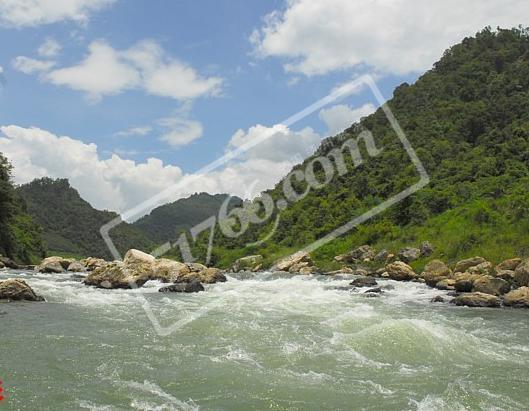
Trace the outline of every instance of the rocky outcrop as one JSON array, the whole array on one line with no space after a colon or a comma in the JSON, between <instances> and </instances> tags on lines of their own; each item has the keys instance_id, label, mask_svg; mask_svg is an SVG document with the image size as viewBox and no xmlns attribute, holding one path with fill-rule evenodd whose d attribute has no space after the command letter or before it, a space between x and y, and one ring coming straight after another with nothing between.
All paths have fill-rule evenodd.
<instances>
[{"instance_id":1,"label":"rocky outcrop","mask_svg":"<svg viewBox=\"0 0 529 411\"><path fill-rule=\"evenodd\" d=\"M312 260L310 256L306 251L300 251L296 253L282 259L281 259L274 264L271 269L273 271L287 271L291 273L308 274L316 273L318 271Z\"/></svg>"},{"instance_id":2,"label":"rocky outcrop","mask_svg":"<svg viewBox=\"0 0 529 411\"><path fill-rule=\"evenodd\" d=\"M200 282L196 281L192 281L187 283L181 283L173 284L169 286L161 288L157 291L165 293L169 292L184 293L193 293L200 292L205 290L203 286Z\"/></svg>"},{"instance_id":3,"label":"rocky outcrop","mask_svg":"<svg viewBox=\"0 0 529 411\"><path fill-rule=\"evenodd\" d=\"M356 287L373 287L377 285L377 281L374 278L370 277L359 277L361 278L357 278L350 283L350 285L352 285Z\"/></svg>"},{"instance_id":4,"label":"rocky outcrop","mask_svg":"<svg viewBox=\"0 0 529 411\"><path fill-rule=\"evenodd\" d=\"M420 277L424 279L429 286L433 287L439 282L443 280L448 279L452 277L452 272L448 266L443 262L439 260L432 260L425 266L424 270L421 274Z\"/></svg>"},{"instance_id":5,"label":"rocky outcrop","mask_svg":"<svg viewBox=\"0 0 529 411\"><path fill-rule=\"evenodd\" d=\"M525 259L527 260L524 260L518 265L514 271L514 282L519 286L529 286L529 259Z\"/></svg>"},{"instance_id":6,"label":"rocky outcrop","mask_svg":"<svg viewBox=\"0 0 529 411\"><path fill-rule=\"evenodd\" d=\"M421 250L417 248L409 247L402 249L398 254L398 258L402 261L406 263L410 263L420 258L421 256Z\"/></svg>"},{"instance_id":7,"label":"rocky outcrop","mask_svg":"<svg viewBox=\"0 0 529 411\"><path fill-rule=\"evenodd\" d=\"M220 269L216 268L208 268L202 265L203 269L192 265L188 263L188 268L190 268L190 271L178 277L176 281L179 283L190 283L196 281L206 284L211 284L219 282L223 282L227 281L226 277Z\"/></svg>"},{"instance_id":8,"label":"rocky outcrop","mask_svg":"<svg viewBox=\"0 0 529 411\"><path fill-rule=\"evenodd\" d=\"M356 263L369 261L373 259L376 255L375 250L371 246L367 245L363 245L347 253L336 256L334 259L339 262L353 264L351 263Z\"/></svg>"},{"instance_id":9,"label":"rocky outcrop","mask_svg":"<svg viewBox=\"0 0 529 411\"><path fill-rule=\"evenodd\" d=\"M459 272L463 273L467 271L470 268L486 262L487 261L483 258L478 256L471 258L462 260L456 263L456 265L454 269L454 273L458 273Z\"/></svg>"},{"instance_id":10,"label":"rocky outcrop","mask_svg":"<svg viewBox=\"0 0 529 411\"><path fill-rule=\"evenodd\" d=\"M44 301L44 298L36 294L28 284L24 280L16 279L8 279L0 282L0 300L18 301L22 300L31 301Z\"/></svg>"},{"instance_id":11,"label":"rocky outcrop","mask_svg":"<svg viewBox=\"0 0 529 411\"><path fill-rule=\"evenodd\" d=\"M394 280L401 281L407 281L415 279L416 275L412 268L407 264L401 261L398 261L393 263L386 266L385 271L388 275L389 278Z\"/></svg>"},{"instance_id":12,"label":"rocky outcrop","mask_svg":"<svg viewBox=\"0 0 529 411\"><path fill-rule=\"evenodd\" d=\"M468 293L462 294L454 298L451 302L452 303L458 306L479 307L501 307L501 301L499 297L492 295L479 292Z\"/></svg>"},{"instance_id":13,"label":"rocky outcrop","mask_svg":"<svg viewBox=\"0 0 529 411\"><path fill-rule=\"evenodd\" d=\"M490 276L482 276L474 280L472 291L476 292L480 292L497 296L500 296L504 294L509 292L511 287L509 283L503 279Z\"/></svg>"},{"instance_id":14,"label":"rocky outcrop","mask_svg":"<svg viewBox=\"0 0 529 411\"><path fill-rule=\"evenodd\" d=\"M529 287L524 286L517 289L513 290L503 296L504 300L503 300L505 305L517 308L529 308Z\"/></svg>"},{"instance_id":15,"label":"rocky outcrop","mask_svg":"<svg viewBox=\"0 0 529 411\"><path fill-rule=\"evenodd\" d=\"M236 260L233 265L231 270L232 272L249 271L255 272L262 268L263 259L263 255L251 255L249 256L243 257Z\"/></svg>"}]
</instances>

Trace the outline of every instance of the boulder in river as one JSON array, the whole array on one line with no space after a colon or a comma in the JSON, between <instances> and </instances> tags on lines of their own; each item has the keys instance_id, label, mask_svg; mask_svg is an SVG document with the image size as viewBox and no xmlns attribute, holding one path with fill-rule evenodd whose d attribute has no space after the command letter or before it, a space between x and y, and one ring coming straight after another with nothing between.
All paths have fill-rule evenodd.
<instances>
[{"instance_id":1,"label":"boulder in river","mask_svg":"<svg viewBox=\"0 0 529 411\"><path fill-rule=\"evenodd\" d=\"M501 301L499 297L493 295L480 292L474 292L470 293L465 293L458 296L450 302L458 306L479 307L501 307Z\"/></svg>"},{"instance_id":2,"label":"boulder in river","mask_svg":"<svg viewBox=\"0 0 529 411\"><path fill-rule=\"evenodd\" d=\"M84 272L86 271L86 267L84 265L77 261L73 261L75 262L70 263L67 269L67 271L72 272Z\"/></svg>"},{"instance_id":3,"label":"boulder in river","mask_svg":"<svg viewBox=\"0 0 529 411\"><path fill-rule=\"evenodd\" d=\"M440 260L432 260L425 266L424 270L421 274L420 277L424 279L429 286L434 287L438 282L452 277L452 272L446 264Z\"/></svg>"},{"instance_id":4,"label":"boulder in river","mask_svg":"<svg viewBox=\"0 0 529 411\"><path fill-rule=\"evenodd\" d=\"M504 295L504 305L519 308L529 308L529 287L524 286L517 289L513 290L508 293Z\"/></svg>"},{"instance_id":5,"label":"boulder in river","mask_svg":"<svg viewBox=\"0 0 529 411\"><path fill-rule=\"evenodd\" d=\"M527 260L524 260L518 265L514 271L515 272L514 276L514 280L517 285L520 286L529 286L529 259L525 259Z\"/></svg>"},{"instance_id":6,"label":"boulder in river","mask_svg":"<svg viewBox=\"0 0 529 411\"><path fill-rule=\"evenodd\" d=\"M374 278L370 277L361 277L353 280L350 284L356 287L373 287L377 285L377 281Z\"/></svg>"},{"instance_id":7,"label":"boulder in river","mask_svg":"<svg viewBox=\"0 0 529 411\"><path fill-rule=\"evenodd\" d=\"M464 273L455 273L453 277L455 281L454 287L456 291L463 292L468 292L472 291L473 287L475 281L482 276L478 274L471 274L466 272Z\"/></svg>"},{"instance_id":8,"label":"boulder in river","mask_svg":"<svg viewBox=\"0 0 529 411\"><path fill-rule=\"evenodd\" d=\"M105 265L109 263L103 259L99 258L89 257L88 258L81 260L80 263L85 266L88 271L92 271Z\"/></svg>"},{"instance_id":9,"label":"boulder in river","mask_svg":"<svg viewBox=\"0 0 529 411\"><path fill-rule=\"evenodd\" d=\"M281 259L276 262L271 269L273 271L287 271L291 273L310 274L316 272L317 270L308 252L300 251Z\"/></svg>"},{"instance_id":10,"label":"boulder in river","mask_svg":"<svg viewBox=\"0 0 529 411\"><path fill-rule=\"evenodd\" d=\"M125 262L118 261L114 261L96 269L89 274L84 280L84 284L100 288L111 289L117 289L115 288L126 289L137 288L142 286L149 280L151 273L150 269L146 271L142 270L140 266L133 266L129 267Z\"/></svg>"},{"instance_id":11,"label":"boulder in river","mask_svg":"<svg viewBox=\"0 0 529 411\"><path fill-rule=\"evenodd\" d=\"M165 283L171 283L176 282L178 278L190 273L191 271L187 264L173 260L164 258L154 260L151 264L151 268L149 278L151 280L158 280ZM207 267L201 266L205 269Z\"/></svg>"},{"instance_id":12,"label":"boulder in river","mask_svg":"<svg viewBox=\"0 0 529 411\"><path fill-rule=\"evenodd\" d=\"M509 292L511 287L509 283L503 279L490 276L483 276L478 278L473 282L473 286L472 291L476 292L480 292L497 296L501 296L502 295Z\"/></svg>"},{"instance_id":13,"label":"boulder in river","mask_svg":"<svg viewBox=\"0 0 529 411\"><path fill-rule=\"evenodd\" d=\"M186 283L196 281L206 284L211 284L219 282L224 282L227 280L225 276L221 269L215 268L208 268L204 266L204 268L199 270L191 271L179 276L175 282L182 283Z\"/></svg>"},{"instance_id":14,"label":"boulder in river","mask_svg":"<svg viewBox=\"0 0 529 411\"><path fill-rule=\"evenodd\" d=\"M509 282L513 282L514 280L515 272L511 270L502 270L500 271L496 271L494 274L495 277L500 278L504 280Z\"/></svg>"},{"instance_id":15,"label":"boulder in river","mask_svg":"<svg viewBox=\"0 0 529 411\"><path fill-rule=\"evenodd\" d=\"M420 258L421 256L421 250L417 248L409 247L402 249L398 254L398 258L402 261L406 263L410 263Z\"/></svg>"},{"instance_id":16,"label":"boulder in river","mask_svg":"<svg viewBox=\"0 0 529 411\"><path fill-rule=\"evenodd\" d=\"M387 272L389 278L394 280L401 281L407 281L415 279L416 275L412 268L407 264L401 261L396 261L395 263L389 264L385 267L385 272Z\"/></svg>"},{"instance_id":17,"label":"boulder in river","mask_svg":"<svg viewBox=\"0 0 529 411\"><path fill-rule=\"evenodd\" d=\"M72 259L66 259L62 257L55 256L51 256L42 260L40 264L34 268L35 270L43 273L61 273L65 271L68 267L74 260Z\"/></svg>"},{"instance_id":18,"label":"boulder in river","mask_svg":"<svg viewBox=\"0 0 529 411\"><path fill-rule=\"evenodd\" d=\"M8 279L0 282L0 300L4 299L11 301L23 300L30 301L44 301L44 298L36 294L33 290L24 280L18 279Z\"/></svg>"},{"instance_id":19,"label":"boulder in river","mask_svg":"<svg viewBox=\"0 0 529 411\"><path fill-rule=\"evenodd\" d=\"M462 260L456 263L454 270L454 273L462 272L461 273L465 272L470 268L486 262L487 261L483 258L478 256Z\"/></svg>"},{"instance_id":20,"label":"boulder in river","mask_svg":"<svg viewBox=\"0 0 529 411\"><path fill-rule=\"evenodd\" d=\"M446 278L436 283L435 288L439 289L440 290L455 290L455 280L450 278Z\"/></svg>"},{"instance_id":21,"label":"boulder in river","mask_svg":"<svg viewBox=\"0 0 529 411\"><path fill-rule=\"evenodd\" d=\"M19 269L20 267L15 261L7 257L0 257L0 263L3 265L2 268L5 267L13 269Z\"/></svg>"},{"instance_id":22,"label":"boulder in river","mask_svg":"<svg viewBox=\"0 0 529 411\"><path fill-rule=\"evenodd\" d=\"M497 273L506 270L513 271L519 266L523 259L519 258L513 258L504 261L499 264L495 267L495 272Z\"/></svg>"},{"instance_id":23,"label":"boulder in river","mask_svg":"<svg viewBox=\"0 0 529 411\"><path fill-rule=\"evenodd\" d=\"M263 257L262 255L251 255L249 256L243 257L236 260L232 266L232 272L249 271L257 271L262 267Z\"/></svg>"},{"instance_id":24,"label":"boulder in river","mask_svg":"<svg viewBox=\"0 0 529 411\"><path fill-rule=\"evenodd\" d=\"M203 286L200 282L196 281L192 281L187 283L179 283L173 284L169 286L163 287L157 291L165 293L167 292L188 293L193 293L200 292L205 290Z\"/></svg>"},{"instance_id":25,"label":"boulder in river","mask_svg":"<svg viewBox=\"0 0 529 411\"><path fill-rule=\"evenodd\" d=\"M445 299L441 296L440 295L433 297L430 301L430 302L435 303L439 302L441 303L445 301Z\"/></svg>"}]
</instances>

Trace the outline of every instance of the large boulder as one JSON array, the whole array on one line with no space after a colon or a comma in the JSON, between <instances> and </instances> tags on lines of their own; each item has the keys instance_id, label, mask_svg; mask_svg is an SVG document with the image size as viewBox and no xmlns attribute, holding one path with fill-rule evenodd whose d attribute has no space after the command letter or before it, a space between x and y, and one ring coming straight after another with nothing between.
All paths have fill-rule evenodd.
<instances>
[{"instance_id":1,"label":"large boulder","mask_svg":"<svg viewBox=\"0 0 529 411\"><path fill-rule=\"evenodd\" d=\"M495 272L498 273L502 271L508 270L509 271L513 271L519 266L523 259L519 258L513 258L504 261L499 264L495 267Z\"/></svg>"},{"instance_id":2,"label":"large boulder","mask_svg":"<svg viewBox=\"0 0 529 411\"><path fill-rule=\"evenodd\" d=\"M476 265L469 268L465 271L471 274L489 275L493 272L493 268L492 263L486 261Z\"/></svg>"},{"instance_id":3,"label":"large boulder","mask_svg":"<svg viewBox=\"0 0 529 411\"><path fill-rule=\"evenodd\" d=\"M489 294L478 292L468 293L462 294L454 298L451 302L452 303L458 306L481 307L501 307L501 301L499 297Z\"/></svg>"},{"instance_id":4,"label":"large boulder","mask_svg":"<svg viewBox=\"0 0 529 411\"><path fill-rule=\"evenodd\" d=\"M456 263L454 270L454 274L455 273L461 272L461 273L465 272L470 268L486 262L484 258L478 256L471 258L462 260Z\"/></svg>"},{"instance_id":5,"label":"large boulder","mask_svg":"<svg viewBox=\"0 0 529 411\"><path fill-rule=\"evenodd\" d=\"M377 285L377 281L374 278L370 277L361 277L353 280L350 284L356 287L373 287Z\"/></svg>"},{"instance_id":6,"label":"large boulder","mask_svg":"<svg viewBox=\"0 0 529 411\"><path fill-rule=\"evenodd\" d=\"M480 274L471 274L466 272L464 273L455 273L453 277L455 281L454 286L455 290L461 292L471 292L473 288L474 282L478 279L482 277Z\"/></svg>"},{"instance_id":7,"label":"large boulder","mask_svg":"<svg viewBox=\"0 0 529 411\"><path fill-rule=\"evenodd\" d=\"M142 269L145 265L136 264L129 266L124 262L116 261L107 264L94 270L85 278L84 283L87 285L95 286L99 288L112 289L120 288L121 289L131 289L141 287L150 279L152 272L149 265L149 269L145 271Z\"/></svg>"},{"instance_id":8,"label":"large boulder","mask_svg":"<svg viewBox=\"0 0 529 411\"><path fill-rule=\"evenodd\" d=\"M504 295L504 303L506 306L510 306L518 308L529 308L529 287L524 286L517 289L513 290L508 293Z\"/></svg>"},{"instance_id":9,"label":"large boulder","mask_svg":"<svg viewBox=\"0 0 529 411\"><path fill-rule=\"evenodd\" d=\"M307 252L303 251L299 251L291 255L279 260L275 263L271 269L273 271L287 271L293 273L309 274L309 273L317 271L310 256Z\"/></svg>"},{"instance_id":10,"label":"large boulder","mask_svg":"<svg viewBox=\"0 0 529 411\"><path fill-rule=\"evenodd\" d=\"M446 279L451 278L452 272L446 264L440 260L432 260L425 266L424 270L421 274L420 277L424 279L427 285L433 287L439 282Z\"/></svg>"},{"instance_id":11,"label":"large boulder","mask_svg":"<svg viewBox=\"0 0 529 411\"><path fill-rule=\"evenodd\" d=\"M196 281L185 283L179 283L173 284L169 286L163 287L158 290L159 292L168 293L166 292L189 293L193 293L200 292L205 290L203 286L200 282Z\"/></svg>"},{"instance_id":12,"label":"large boulder","mask_svg":"<svg viewBox=\"0 0 529 411\"><path fill-rule=\"evenodd\" d=\"M232 267L232 272L247 271L257 271L262 267L263 257L262 255L252 255L240 258L235 261Z\"/></svg>"},{"instance_id":13,"label":"large boulder","mask_svg":"<svg viewBox=\"0 0 529 411\"><path fill-rule=\"evenodd\" d=\"M363 245L347 253L336 256L334 259L339 262L348 263L355 263L362 262L368 260L372 260L376 256L376 252L371 246L367 245Z\"/></svg>"},{"instance_id":14,"label":"large boulder","mask_svg":"<svg viewBox=\"0 0 529 411\"><path fill-rule=\"evenodd\" d=\"M177 281L179 277L183 276L191 272L191 269L184 263L168 259L163 258L157 259L153 262L152 262L149 279L152 280L158 280L167 283L173 282Z\"/></svg>"},{"instance_id":15,"label":"large boulder","mask_svg":"<svg viewBox=\"0 0 529 411\"><path fill-rule=\"evenodd\" d=\"M75 262L70 263L68 267L67 266L67 271L72 272L84 272L86 271L86 267L81 263L77 261L73 261Z\"/></svg>"},{"instance_id":16,"label":"large boulder","mask_svg":"<svg viewBox=\"0 0 529 411\"><path fill-rule=\"evenodd\" d=\"M389 278L394 280L401 281L406 281L415 279L416 275L412 268L407 264L401 261L397 261L391 264L390 264L385 267L385 272L387 272Z\"/></svg>"},{"instance_id":17,"label":"large boulder","mask_svg":"<svg viewBox=\"0 0 529 411\"><path fill-rule=\"evenodd\" d=\"M455 280L450 278L445 278L447 279L440 280L440 281L436 283L435 288L439 289L440 290L455 290Z\"/></svg>"},{"instance_id":18,"label":"large boulder","mask_svg":"<svg viewBox=\"0 0 529 411\"><path fill-rule=\"evenodd\" d=\"M510 284L506 281L500 278L496 278L491 276L483 276L478 278L473 282L473 286L472 291L476 292L480 292L497 296L500 296L510 291Z\"/></svg>"},{"instance_id":19,"label":"large boulder","mask_svg":"<svg viewBox=\"0 0 529 411\"><path fill-rule=\"evenodd\" d=\"M2 263L3 267L1 268L5 267L13 269L19 269L20 267L16 262L11 259L7 257L0 257L0 263Z\"/></svg>"},{"instance_id":20,"label":"large boulder","mask_svg":"<svg viewBox=\"0 0 529 411\"><path fill-rule=\"evenodd\" d=\"M216 268L204 268L203 270L197 271L190 271L182 275L177 278L176 282L181 283L188 283L196 281L206 284L211 284L219 282L224 282L227 280L224 274L220 269Z\"/></svg>"},{"instance_id":21,"label":"large boulder","mask_svg":"<svg viewBox=\"0 0 529 411\"><path fill-rule=\"evenodd\" d=\"M89 257L88 258L81 260L80 263L85 266L87 271L92 271L103 266L107 264L108 262L103 259L99 258Z\"/></svg>"},{"instance_id":22,"label":"large boulder","mask_svg":"<svg viewBox=\"0 0 529 411\"><path fill-rule=\"evenodd\" d=\"M0 282L0 300L19 301L17 300L36 301L44 301L44 298L36 294L28 284L24 280L18 279L8 279Z\"/></svg>"},{"instance_id":23,"label":"large boulder","mask_svg":"<svg viewBox=\"0 0 529 411\"><path fill-rule=\"evenodd\" d=\"M34 268L35 270L43 273L61 273L67 270L68 266L76 260L55 256L51 256L42 260L40 264Z\"/></svg>"},{"instance_id":24,"label":"large boulder","mask_svg":"<svg viewBox=\"0 0 529 411\"><path fill-rule=\"evenodd\" d=\"M525 259L527 260L524 260L518 265L514 271L514 279L515 283L519 286L529 286L529 259Z\"/></svg>"},{"instance_id":25,"label":"large boulder","mask_svg":"<svg viewBox=\"0 0 529 411\"><path fill-rule=\"evenodd\" d=\"M155 257L151 255L136 249L129 249L126 253L122 261L129 266L139 264L150 264L155 261Z\"/></svg>"},{"instance_id":26,"label":"large boulder","mask_svg":"<svg viewBox=\"0 0 529 411\"><path fill-rule=\"evenodd\" d=\"M500 278L507 281L512 283L514 280L515 272L511 270L503 270L499 271L496 271L494 275L495 277Z\"/></svg>"},{"instance_id":27,"label":"large boulder","mask_svg":"<svg viewBox=\"0 0 529 411\"><path fill-rule=\"evenodd\" d=\"M402 249L398 254L398 258L402 261L406 263L410 263L420 258L421 256L421 250L417 248L409 247Z\"/></svg>"}]
</instances>

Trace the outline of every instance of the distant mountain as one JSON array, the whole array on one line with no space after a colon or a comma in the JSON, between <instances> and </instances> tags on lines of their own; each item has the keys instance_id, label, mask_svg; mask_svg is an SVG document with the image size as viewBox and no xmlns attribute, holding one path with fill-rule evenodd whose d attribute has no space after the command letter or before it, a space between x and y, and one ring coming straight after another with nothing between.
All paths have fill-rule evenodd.
<instances>
[{"instance_id":1,"label":"distant mountain","mask_svg":"<svg viewBox=\"0 0 529 411\"><path fill-rule=\"evenodd\" d=\"M134 227L142 231L147 237L151 241L156 244L162 244L168 241L176 241L181 232L187 230L200 223L212 216L217 216L222 205L229 196L224 194L211 195L207 193L199 193L156 208L150 214L145 216L133 223ZM243 203L239 197L232 197L229 201L230 207L237 206Z\"/></svg>"},{"instance_id":2,"label":"distant mountain","mask_svg":"<svg viewBox=\"0 0 529 411\"><path fill-rule=\"evenodd\" d=\"M15 190L26 203L28 213L44 228L43 236L50 253L57 252L82 256L94 256L108 259L112 257L99 232L101 226L119 216L115 212L95 210L87 201L82 199L77 191L71 187L67 179L59 179L41 178L19 187ZM140 230L130 224L124 222L110 232L118 250L122 253L131 247L146 250L151 248L152 244Z\"/></svg>"}]
</instances>

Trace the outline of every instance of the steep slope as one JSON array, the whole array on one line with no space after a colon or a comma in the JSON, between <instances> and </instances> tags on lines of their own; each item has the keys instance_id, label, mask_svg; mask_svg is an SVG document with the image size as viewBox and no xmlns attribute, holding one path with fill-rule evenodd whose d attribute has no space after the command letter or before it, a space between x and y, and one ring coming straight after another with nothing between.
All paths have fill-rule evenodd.
<instances>
[{"instance_id":1,"label":"steep slope","mask_svg":"<svg viewBox=\"0 0 529 411\"><path fill-rule=\"evenodd\" d=\"M153 242L157 244L161 244L167 241L176 241L180 233L202 222L212 216L217 216L222 205L228 197L226 194L211 195L207 193L198 193L189 197L155 208L150 214L145 216L132 224L139 229ZM229 200L230 206L240 205L243 201L235 196Z\"/></svg>"},{"instance_id":2,"label":"steep slope","mask_svg":"<svg viewBox=\"0 0 529 411\"><path fill-rule=\"evenodd\" d=\"M392 99L387 102L431 177L429 185L405 200L393 206L377 217L318 250L314 256L323 263L331 265L332 256L364 242L381 247L396 247L425 240L434 242L437 256L444 256L452 260L477 253L485 254L492 259L529 254L526 234L529 227L529 196L526 189L529 178L529 31L521 29L491 31L487 28L472 38L467 38L447 51L438 63L413 85L403 84L395 89ZM335 170L332 180L320 188L310 187L307 195L298 201L290 201L286 210L280 212L278 230L272 230L277 211L264 223L251 225L245 233L235 239L218 236L214 255L218 263L227 265L231 259L244 254L262 253L270 258L307 245L418 181L418 174L391 127L383 110L379 109L338 136L328 139L313 156L294 168L304 172L318 155L327 156L350 138L357 138L361 130L370 130L381 153L371 157L360 142L363 163L355 168L351 156L344 155L348 173L338 176L336 160L328 156ZM276 202L285 197L283 181L266 193ZM307 182L294 180L294 189L300 194L307 188ZM247 244L266 237L272 231L272 236L261 245L242 248ZM321 167L315 167L315 173L320 181L326 180Z\"/></svg>"},{"instance_id":3,"label":"steep slope","mask_svg":"<svg viewBox=\"0 0 529 411\"><path fill-rule=\"evenodd\" d=\"M81 198L78 192L72 188L67 179L58 179L42 178L21 186L17 188L17 193L24 199L29 214L42 225L44 232L44 238L50 252L58 252L83 256L90 256L106 258L112 258L99 232L101 226L119 216L113 212L96 210L87 202ZM141 231L129 224L123 222L110 233L119 251L123 252L130 248L149 249L153 244L146 238Z\"/></svg>"}]
</instances>

